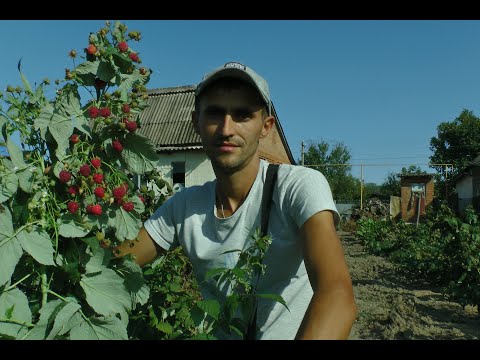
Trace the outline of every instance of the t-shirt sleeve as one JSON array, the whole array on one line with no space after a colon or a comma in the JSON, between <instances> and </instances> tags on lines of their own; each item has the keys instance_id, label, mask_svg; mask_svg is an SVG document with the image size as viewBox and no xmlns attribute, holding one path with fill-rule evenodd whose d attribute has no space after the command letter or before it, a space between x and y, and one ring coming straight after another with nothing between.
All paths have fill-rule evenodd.
<instances>
[{"instance_id":1,"label":"t-shirt sleeve","mask_svg":"<svg viewBox=\"0 0 480 360\"><path fill-rule=\"evenodd\" d=\"M291 216L299 228L313 215L321 211L329 210L333 212L335 225L336 227L341 219L336 208L328 181L322 173L316 170L302 167L292 175L287 177L285 193Z\"/></svg>"},{"instance_id":2,"label":"t-shirt sleeve","mask_svg":"<svg viewBox=\"0 0 480 360\"><path fill-rule=\"evenodd\" d=\"M174 210L175 204L174 197L180 194L176 194L175 196L169 199L160 206L144 224L145 228L154 241L161 247L166 250L168 250L179 245L175 223Z\"/></svg>"}]
</instances>

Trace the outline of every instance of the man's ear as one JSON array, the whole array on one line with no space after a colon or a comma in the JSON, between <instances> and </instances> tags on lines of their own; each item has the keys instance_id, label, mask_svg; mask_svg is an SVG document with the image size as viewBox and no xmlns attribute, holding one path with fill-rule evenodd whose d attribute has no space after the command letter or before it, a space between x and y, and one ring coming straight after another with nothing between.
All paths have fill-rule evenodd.
<instances>
[{"instance_id":1,"label":"man's ear","mask_svg":"<svg viewBox=\"0 0 480 360\"><path fill-rule=\"evenodd\" d=\"M273 127L275 123L275 118L272 116L268 116L263 120L263 124L262 131L260 137L260 138L264 138L268 135L270 131Z\"/></svg>"},{"instance_id":2,"label":"man's ear","mask_svg":"<svg viewBox=\"0 0 480 360\"><path fill-rule=\"evenodd\" d=\"M191 114L192 122L192 123L194 130L197 134L199 134L198 121L198 116L195 110L193 110Z\"/></svg>"}]
</instances>

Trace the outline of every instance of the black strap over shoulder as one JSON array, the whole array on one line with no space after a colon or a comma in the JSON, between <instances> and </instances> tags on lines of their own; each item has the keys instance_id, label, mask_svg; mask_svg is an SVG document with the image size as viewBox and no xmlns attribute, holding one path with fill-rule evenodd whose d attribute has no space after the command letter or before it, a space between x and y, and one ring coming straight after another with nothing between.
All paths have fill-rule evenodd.
<instances>
[{"instance_id":1,"label":"black strap over shoulder","mask_svg":"<svg viewBox=\"0 0 480 360\"><path fill-rule=\"evenodd\" d=\"M262 236L266 236L268 233L268 227L271 204L273 193L274 185L276 181L279 164L269 164L267 171L265 182L263 190L261 208L261 230ZM257 331L256 327L257 317L257 298L255 298L254 303L254 312L252 317L249 323L248 328L247 334L245 335L244 340L255 340ZM256 288L258 284L260 274L258 272L257 276L257 280L254 289L254 293L256 292Z\"/></svg>"}]
</instances>

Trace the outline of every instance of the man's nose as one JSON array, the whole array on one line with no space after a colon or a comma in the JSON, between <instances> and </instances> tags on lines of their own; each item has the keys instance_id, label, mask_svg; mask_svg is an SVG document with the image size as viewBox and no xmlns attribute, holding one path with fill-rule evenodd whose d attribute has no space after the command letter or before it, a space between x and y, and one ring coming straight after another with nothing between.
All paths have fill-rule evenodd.
<instances>
[{"instance_id":1,"label":"man's nose","mask_svg":"<svg viewBox=\"0 0 480 360\"><path fill-rule=\"evenodd\" d=\"M224 137L228 137L233 135L234 127L234 121L232 117L229 113L226 113L221 124L221 130L220 128L221 133Z\"/></svg>"}]
</instances>

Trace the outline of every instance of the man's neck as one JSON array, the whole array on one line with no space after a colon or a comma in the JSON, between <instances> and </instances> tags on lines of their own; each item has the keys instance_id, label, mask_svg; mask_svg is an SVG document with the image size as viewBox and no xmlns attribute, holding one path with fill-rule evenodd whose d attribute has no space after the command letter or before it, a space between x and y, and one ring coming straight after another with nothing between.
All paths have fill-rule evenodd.
<instances>
[{"instance_id":1,"label":"man's neck","mask_svg":"<svg viewBox=\"0 0 480 360\"><path fill-rule=\"evenodd\" d=\"M230 216L239 208L246 198L257 176L260 166L260 159L256 156L246 167L236 172L229 174L219 171L215 171L217 178L217 197L220 197L220 201L224 208L225 216Z\"/></svg>"}]
</instances>

